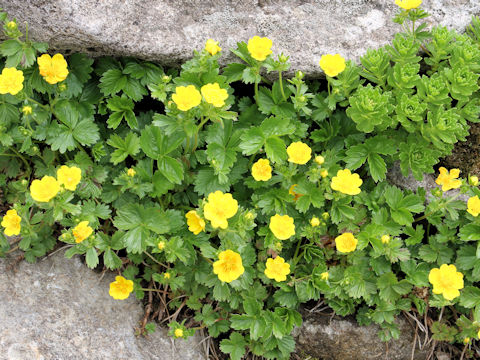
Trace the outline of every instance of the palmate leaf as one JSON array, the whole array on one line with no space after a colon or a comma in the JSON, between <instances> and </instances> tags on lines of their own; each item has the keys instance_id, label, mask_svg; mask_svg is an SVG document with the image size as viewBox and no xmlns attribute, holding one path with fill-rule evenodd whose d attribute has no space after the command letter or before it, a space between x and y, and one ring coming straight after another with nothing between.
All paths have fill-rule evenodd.
<instances>
[{"instance_id":1,"label":"palmate leaf","mask_svg":"<svg viewBox=\"0 0 480 360\"><path fill-rule=\"evenodd\" d=\"M229 339L225 339L221 341L220 346L221 351L225 353L230 354L231 360L241 360L246 351L245 347L247 344L243 336L237 332L234 332L230 335Z\"/></svg>"},{"instance_id":2,"label":"palmate leaf","mask_svg":"<svg viewBox=\"0 0 480 360\"><path fill-rule=\"evenodd\" d=\"M136 134L129 132L127 136L123 139L117 134L112 135L106 143L111 146L117 148L111 155L110 161L115 165L121 162L127 158L127 156L135 156L140 150L140 140Z\"/></svg>"}]
</instances>

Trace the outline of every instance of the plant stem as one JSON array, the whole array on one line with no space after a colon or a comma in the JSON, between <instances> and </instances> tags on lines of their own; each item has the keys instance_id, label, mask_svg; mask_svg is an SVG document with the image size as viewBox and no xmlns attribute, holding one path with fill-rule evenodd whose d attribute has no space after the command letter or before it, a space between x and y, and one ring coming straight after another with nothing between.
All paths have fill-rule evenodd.
<instances>
[{"instance_id":1,"label":"plant stem","mask_svg":"<svg viewBox=\"0 0 480 360\"><path fill-rule=\"evenodd\" d=\"M153 289L141 288L141 290L146 291L152 292L156 292L164 294L168 294L169 293L163 290L157 289Z\"/></svg>"},{"instance_id":2,"label":"plant stem","mask_svg":"<svg viewBox=\"0 0 480 360\"><path fill-rule=\"evenodd\" d=\"M259 99L258 94L259 90L258 88L259 84L258 81L256 81L254 87L255 100L256 100L258 107L259 105Z\"/></svg>"},{"instance_id":3,"label":"plant stem","mask_svg":"<svg viewBox=\"0 0 480 360\"><path fill-rule=\"evenodd\" d=\"M282 75L282 71L279 71L279 78L280 90L284 101L287 101L284 91L283 84Z\"/></svg>"},{"instance_id":4,"label":"plant stem","mask_svg":"<svg viewBox=\"0 0 480 360\"><path fill-rule=\"evenodd\" d=\"M452 197L447 201L444 204L441 208L435 210L425 214L416 219L414 219L414 222L417 222L425 219L429 216L440 210L447 205L458 198L461 194L460 191L458 194Z\"/></svg>"},{"instance_id":5,"label":"plant stem","mask_svg":"<svg viewBox=\"0 0 480 360\"><path fill-rule=\"evenodd\" d=\"M9 149L13 151L16 155L18 157L23 161L28 170L28 174L32 173L31 172L31 168L27 160L18 152L12 147L9 147Z\"/></svg>"},{"instance_id":6,"label":"plant stem","mask_svg":"<svg viewBox=\"0 0 480 360\"><path fill-rule=\"evenodd\" d=\"M145 251L144 252L145 256L146 255L156 263L168 269L169 269L169 267L155 259L152 255Z\"/></svg>"}]
</instances>

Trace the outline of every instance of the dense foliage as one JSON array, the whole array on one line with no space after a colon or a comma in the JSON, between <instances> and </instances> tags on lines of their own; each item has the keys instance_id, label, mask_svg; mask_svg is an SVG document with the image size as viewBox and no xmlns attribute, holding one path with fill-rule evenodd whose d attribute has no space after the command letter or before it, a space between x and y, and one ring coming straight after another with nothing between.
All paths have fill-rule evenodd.
<instances>
[{"instance_id":1,"label":"dense foliage","mask_svg":"<svg viewBox=\"0 0 480 360\"><path fill-rule=\"evenodd\" d=\"M409 192L388 184L386 171L398 162L404 175L411 173L418 179L434 170L435 165L469 134L469 122L479 121L480 20L475 19L466 35L438 26L427 32L425 24L415 27L427 14L419 8L401 10L394 20L406 29L396 35L390 46L368 51L359 66L338 56L325 55L319 63L327 75L327 89L317 82L306 82L301 71L287 81L281 74L289 69L288 56L273 58L270 39L256 37L232 50L240 61L219 69L220 46L212 39L178 70L167 70L154 63L124 58L91 59L83 54L47 56L47 44L32 42L4 12L0 14L7 40L1 44L0 107L0 185L7 203L2 223L5 230L0 240L0 255L11 251L14 244L7 236L20 235L18 245L30 263L49 252L59 240L71 245L66 255L84 254L88 266L94 268L101 263L120 274L109 290L114 299L125 299L133 291L139 299L147 292L168 292L171 308L186 307L195 313L196 328L172 321L170 335L187 338L200 328L221 339L220 350L238 360L248 351L267 358L284 359L294 350L293 327L302 323L298 305L321 298L339 315L355 314L360 324L378 323L384 340L401 335L393 319L404 310L424 315L430 308L446 309L443 319L431 326L436 339L453 342L478 337L480 326L480 245L480 192L477 178L459 179L458 171L441 168L437 182L444 190ZM253 97L236 97L232 86L239 82L253 87ZM467 204L447 194L455 187L471 198ZM157 110L142 111L146 103Z\"/></svg>"}]
</instances>

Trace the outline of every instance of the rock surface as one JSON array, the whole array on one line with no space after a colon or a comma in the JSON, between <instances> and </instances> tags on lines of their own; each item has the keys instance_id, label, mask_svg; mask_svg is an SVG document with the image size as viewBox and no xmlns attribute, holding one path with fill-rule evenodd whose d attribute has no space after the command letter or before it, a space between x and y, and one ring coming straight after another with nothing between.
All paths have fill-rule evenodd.
<instances>
[{"instance_id":1,"label":"rock surface","mask_svg":"<svg viewBox=\"0 0 480 360\"><path fill-rule=\"evenodd\" d=\"M401 335L399 340L391 340L387 345L381 341L377 334L379 327L375 325L365 326L359 326L354 320L347 318L335 318L330 321L330 317L313 313L304 315L304 321L301 327L295 329L295 337L297 342L296 349L297 353L324 360L355 360L378 359L401 360L410 360L414 338L414 329L404 319L399 319ZM416 348L414 360L424 360L427 355L427 351Z\"/></svg>"},{"instance_id":2,"label":"rock surface","mask_svg":"<svg viewBox=\"0 0 480 360\"><path fill-rule=\"evenodd\" d=\"M211 38L218 40L224 50L234 47L237 41L246 41L254 35L269 36L274 42L273 51L277 54L282 52L291 56L292 68L314 76L319 73L318 62L322 54L338 52L347 58L356 60L370 48L376 48L389 42L399 27L390 20L397 10L394 0L245 0L238 1L220 0L193 1L189 0L11 0L3 2L2 8L21 23L28 22L30 37L36 40L48 42L53 50L85 52L95 55L127 55L160 62L169 65L181 62L191 57L193 50L203 48L206 39ZM425 0L423 8L433 15L427 19L429 24L440 24L462 30L470 21L472 15L480 13L480 2L476 0ZM223 61L230 60L229 54Z\"/></svg>"},{"instance_id":3,"label":"rock surface","mask_svg":"<svg viewBox=\"0 0 480 360\"><path fill-rule=\"evenodd\" d=\"M132 296L123 301L116 301L108 295L109 284L114 278L114 273L108 273L103 277L87 268L78 257L66 260L62 251L44 260L32 265L25 262L20 263L18 269L14 272L8 268L8 260L0 258L0 360L9 360L164 360L196 360L205 359L199 339L195 337L189 341L179 340L172 341L166 334L166 330L158 328L148 339L134 336L134 330L143 314L143 305Z\"/></svg>"}]
</instances>

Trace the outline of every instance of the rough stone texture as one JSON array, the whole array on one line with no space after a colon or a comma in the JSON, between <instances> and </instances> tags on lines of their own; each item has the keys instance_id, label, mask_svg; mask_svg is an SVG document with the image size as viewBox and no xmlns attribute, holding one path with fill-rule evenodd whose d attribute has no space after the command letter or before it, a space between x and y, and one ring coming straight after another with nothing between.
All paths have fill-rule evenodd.
<instances>
[{"instance_id":1,"label":"rough stone texture","mask_svg":"<svg viewBox=\"0 0 480 360\"><path fill-rule=\"evenodd\" d=\"M274 43L274 54L282 52L291 56L292 68L313 75L319 74L318 61L323 53L341 53L347 58L356 60L369 48L376 48L389 42L399 27L391 21L393 15L398 9L393 0L243 0L236 1L224 0L206 0L202 1L184 0L5 0L0 6L21 23L28 21L31 37L36 40L49 42L52 49L81 51L96 55L104 54L125 55L158 61L168 65L181 62L191 57L193 49L202 49L207 38L219 40L224 50L234 47L238 41L246 41L254 35L270 37ZM427 0L423 7L433 15L427 20L431 24L440 24L461 30L469 23L472 14L480 14L480 2L476 0Z\"/></svg>"},{"instance_id":2,"label":"rough stone texture","mask_svg":"<svg viewBox=\"0 0 480 360\"><path fill-rule=\"evenodd\" d=\"M100 279L100 275L88 269L79 258L65 259L63 251L35 264L31 265L25 262L20 263L17 271L13 272L8 269L8 260L0 259L0 360L126 360L181 359L196 360L205 359L198 337L187 341L175 339L175 344L166 334L166 330L158 328L149 338L135 337L134 330L143 314L142 305L133 296L123 301L116 301L108 295L109 284L115 276L111 272Z\"/></svg>"},{"instance_id":3,"label":"rough stone texture","mask_svg":"<svg viewBox=\"0 0 480 360\"><path fill-rule=\"evenodd\" d=\"M410 360L413 345L414 329L404 319L398 318L401 330L400 340L392 340L388 343L388 347L380 340L377 333L379 329L377 325L365 326L360 326L353 320L349 318L335 318L330 321L330 317L312 313L304 316L304 321L301 327L294 330L297 343L296 348L297 353L307 355L324 360L355 360L378 359L401 360ZM413 360L424 360L427 354L425 350L421 350L417 348Z\"/></svg>"}]
</instances>

